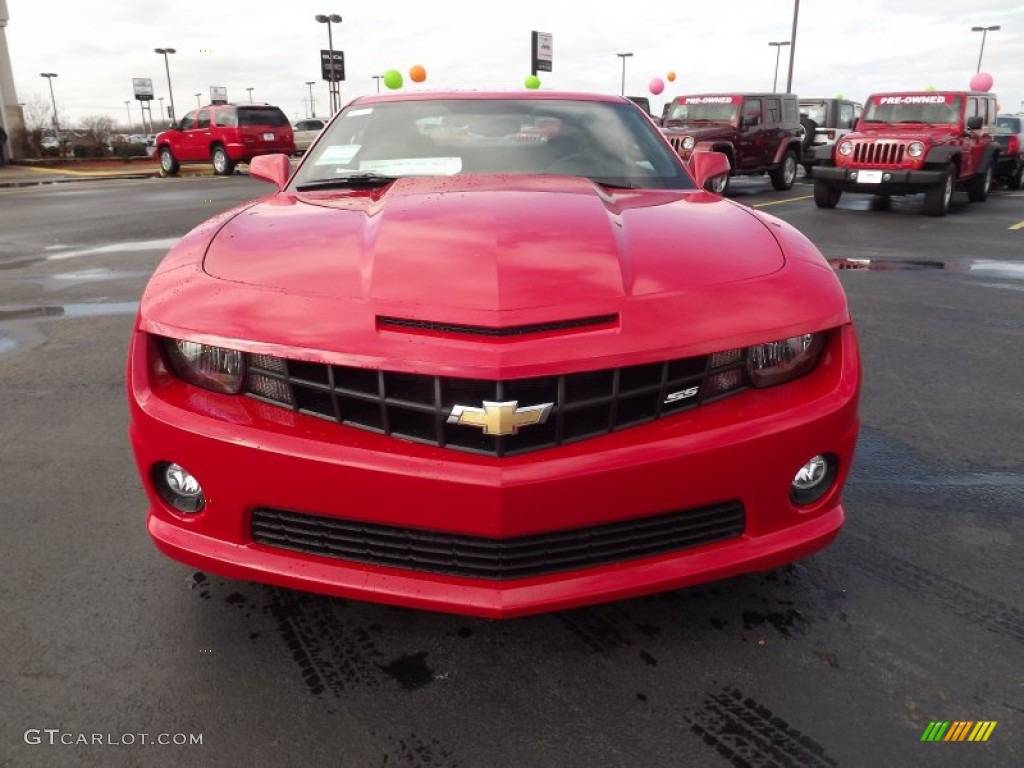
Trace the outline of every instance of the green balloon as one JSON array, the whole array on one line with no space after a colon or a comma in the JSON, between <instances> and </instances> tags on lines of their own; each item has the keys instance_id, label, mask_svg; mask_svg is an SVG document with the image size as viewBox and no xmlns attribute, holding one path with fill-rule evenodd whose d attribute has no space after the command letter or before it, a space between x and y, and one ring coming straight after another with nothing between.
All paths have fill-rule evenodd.
<instances>
[{"instance_id":1,"label":"green balloon","mask_svg":"<svg viewBox=\"0 0 1024 768\"><path fill-rule=\"evenodd\" d=\"M403 84L403 79L402 74L398 71L393 69L385 72L383 76L383 80L386 87L392 90L395 90L401 88Z\"/></svg>"},{"instance_id":2,"label":"green balloon","mask_svg":"<svg viewBox=\"0 0 1024 768\"><path fill-rule=\"evenodd\" d=\"M931 85L926 86L926 91L931 92L937 91L936 90L935 86Z\"/></svg>"},{"instance_id":3,"label":"green balloon","mask_svg":"<svg viewBox=\"0 0 1024 768\"><path fill-rule=\"evenodd\" d=\"M836 95L836 99L840 100L844 100L845 96L841 93L839 93Z\"/></svg>"},{"instance_id":4,"label":"green balloon","mask_svg":"<svg viewBox=\"0 0 1024 768\"><path fill-rule=\"evenodd\" d=\"M538 89L541 84L540 78L535 75L529 75L525 80L525 87L528 89Z\"/></svg>"}]
</instances>

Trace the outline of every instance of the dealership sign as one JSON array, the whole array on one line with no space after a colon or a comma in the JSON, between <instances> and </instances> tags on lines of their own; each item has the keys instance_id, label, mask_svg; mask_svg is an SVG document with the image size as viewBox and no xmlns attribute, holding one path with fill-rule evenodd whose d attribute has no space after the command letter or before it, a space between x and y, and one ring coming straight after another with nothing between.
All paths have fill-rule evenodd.
<instances>
[{"instance_id":1,"label":"dealership sign","mask_svg":"<svg viewBox=\"0 0 1024 768\"><path fill-rule=\"evenodd\" d=\"M333 79L331 71L331 50L320 50L321 58L322 79L330 81L345 81L345 64L343 51L333 51Z\"/></svg>"},{"instance_id":2,"label":"dealership sign","mask_svg":"<svg viewBox=\"0 0 1024 768\"><path fill-rule=\"evenodd\" d=\"M132 78L134 94L136 100L147 101L154 99L154 92L151 78Z\"/></svg>"},{"instance_id":3,"label":"dealership sign","mask_svg":"<svg viewBox=\"0 0 1024 768\"><path fill-rule=\"evenodd\" d=\"M545 33L533 31L531 35L531 44L532 54L531 71L535 74L538 72L551 72L553 63L553 35L550 33Z\"/></svg>"}]
</instances>

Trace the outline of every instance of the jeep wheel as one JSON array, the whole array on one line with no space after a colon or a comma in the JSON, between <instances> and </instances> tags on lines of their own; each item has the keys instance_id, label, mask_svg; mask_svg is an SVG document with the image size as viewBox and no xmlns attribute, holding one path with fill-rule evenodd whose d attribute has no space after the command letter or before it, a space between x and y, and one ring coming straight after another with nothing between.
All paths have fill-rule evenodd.
<instances>
[{"instance_id":1,"label":"jeep wheel","mask_svg":"<svg viewBox=\"0 0 1024 768\"><path fill-rule=\"evenodd\" d=\"M164 146L160 148L159 153L160 170L161 176L172 176L177 174L180 166L178 162L174 157L169 147Z\"/></svg>"},{"instance_id":2,"label":"jeep wheel","mask_svg":"<svg viewBox=\"0 0 1024 768\"><path fill-rule=\"evenodd\" d=\"M709 181L708 189L715 194L724 196L729 188L730 180L730 174L726 173L714 178Z\"/></svg>"},{"instance_id":3,"label":"jeep wheel","mask_svg":"<svg viewBox=\"0 0 1024 768\"><path fill-rule=\"evenodd\" d=\"M948 212L953 193L956 170L954 164L949 164L942 180L926 192L923 213L928 216L939 217L943 216Z\"/></svg>"},{"instance_id":4,"label":"jeep wheel","mask_svg":"<svg viewBox=\"0 0 1024 768\"><path fill-rule=\"evenodd\" d=\"M228 156L224 147L218 144L214 146L211 157L214 170L219 175L233 175L235 164Z\"/></svg>"},{"instance_id":5,"label":"jeep wheel","mask_svg":"<svg viewBox=\"0 0 1024 768\"><path fill-rule=\"evenodd\" d=\"M992 163L989 163L983 173L975 175L970 181L967 186L968 195L970 202L982 202L987 199L992 182L993 174Z\"/></svg>"},{"instance_id":6,"label":"jeep wheel","mask_svg":"<svg viewBox=\"0 0 1024 768\"><path fill-rule=\"evenodd\" d=\"M842 195L842 190L831 186L825 182L820 180L815 180L814 185L814 199L815 203L818 208L830 209L835 208Z\"/></svg>"},{"instance_id":7,"label":"jeep wheel","mask_svg":"<svg viewBox=\"0 0 1024 768\"><path fill-rule=\"evenodd\" d=\"M786 153L780 166L769 173L773 188L780 191L788 190L792 187L796 178L797 168L797 159L795 154L791 149Z\"/></svg>"},{"instance_id":8,"label":"jeep wheel","mask_svg":"<svg viewBox=\"0 0 1024 768\"><path fill-rule=\"evenodd\" d=\"M1022 186L1022 181L1024 181L1024 162L1018 165L1016 172L1007 179L1007 187L1011 190L1019 190Z\"/></svg>"}]
</instances>

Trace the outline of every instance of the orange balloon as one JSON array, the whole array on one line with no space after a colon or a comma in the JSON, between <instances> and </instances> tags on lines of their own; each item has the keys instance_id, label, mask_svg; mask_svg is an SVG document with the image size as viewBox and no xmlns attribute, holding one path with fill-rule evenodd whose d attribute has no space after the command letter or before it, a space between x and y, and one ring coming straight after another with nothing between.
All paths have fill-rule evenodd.
<instances>
[{"instance_id":1,"label":"orange balloon","mask_svg":"<svg viewBox=\"0 0 1024 768\"><path fill-rule=\"evenodd\" d=\"M667 80L670 82L674 82L676 78L676 74L674 71L670 71L667 75Z\"/></svg>"},{"instance_id":2,"label":"orange balloon","mask_svg":"<svg viewBox=\"0 0 1024 768\"><path fill-rule=\"evenodd\" d=\"M426 78L426 73L425 68L419 65L414 65L409 71L409 76L412 81L418 83L424 82Z\"/></svg>"}]
</instances>

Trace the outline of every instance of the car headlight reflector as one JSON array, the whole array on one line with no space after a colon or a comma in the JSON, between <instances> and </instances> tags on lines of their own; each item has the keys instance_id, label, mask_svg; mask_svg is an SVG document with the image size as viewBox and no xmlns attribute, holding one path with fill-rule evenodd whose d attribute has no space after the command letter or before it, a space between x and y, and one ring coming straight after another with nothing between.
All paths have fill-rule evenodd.
<instances>
[{"instance_id":1,"label":"car headlight reflector","mask_svg":"<svg viewBox=\"0 0 1024 768\"><path fill-rule=\"evenodd\" d=\"M792 380L810 371L817 363L824 345L824 333L809 333L781 340L753 346L749 348L747 358L747 371L750 382L754 387L769 387Z\"/></svg>"},{"instance_id":2,"label":"car headlight reflector","mask_svg":"<svg viewBox=\"0 0 1024 768\"><path fill-rule=\"evenodd\" d=\"M689 151L693 149L695 145L695 140L693 136L685 136L682 141L682 148Z\"/></svg>"},{"instance_id":3,"label":"car headlight reflector","mask_svg":"<svg viewBox=\"0 0 1024 768\"><path fill-rule=\"evenodd\" d=\"M914 141L909 144L907 150L908 156L915 158L920 157L924 151L924 144L919 141Z\"/></svg>"},{"instance_id":4,"label":"car headlight reflector","mask_svg":"<svg viewBox=\"0 0 1024 768\"><path fill-rule=\"evenodd\" d=\"M192 384L213 391L225 394L236 394L241 391L245 377L245 358L241 352L196 342L173 339L165 339L165 348L173 368L179 377Z\"/></svg>"},{"instance_id":5,"label":"car headlight reflector","mask_svg":"<svg viewBox=\"0 0 1024 768\"><path fill-rule=\"evenodd\" d=\"M851 142L840 142L838 146L838 151L841 155L846 156L851 155L853 150L853 146Z\"/></svg>"}]
</instances>

